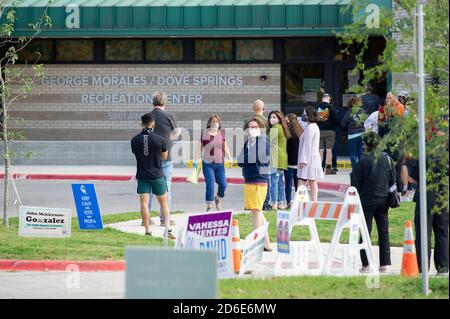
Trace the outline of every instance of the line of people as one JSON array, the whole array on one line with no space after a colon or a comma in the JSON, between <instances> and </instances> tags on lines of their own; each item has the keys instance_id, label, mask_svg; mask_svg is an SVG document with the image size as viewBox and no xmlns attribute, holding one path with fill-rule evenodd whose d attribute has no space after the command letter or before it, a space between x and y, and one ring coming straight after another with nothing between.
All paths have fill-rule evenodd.
<instances>
[{"instance_id":1,"label":"line of people","mask_svg":"<svg viewBox=\"0 0 450 319\"><path fill-rule=\"evenodd\" d=\"M421 183L418 179L418 161L406 158L388 150L381 152L378 148L381 137L387 134L394 120L408 113L407 91L397 97L389 91L385 101L377 99L369 90L362 97L354 96L348 100L348 110L339 123L329 95L325 94L321 103L315 107L306 107L299 119L296 114L285 115L279 111L270 112L267 119L264 115L264 102L258 99L253 102L254 116L243 123L247 138L237 158L244 178L244 197L245 209L252 211L254 229L265 223L263 210L289 208L292 200L292 185L296 191L299 183L309 184L311 191L311 201L317 201L318 193L317 180L322 179L325 174L335 174L333 155L336 134L333 129L339 124L348 131L349 152L352 164L351 183L359 191L369 232L371 232L373 218L377 225L380 249L380 272L386 272L390 263L389 223L388 219L389 197L394 185L400 194L406 191L408 186ZM153 97L154 110L142 117L143 130L131 142L132 150L136 157L138 186L137 191L140 195L141 213L146 233L151 235L149 213L151 206L151 193L155 194L160 204L160 214L161 226L169 221L169 238L175 239L170 228L175 223L170 220L170 188L173 164L170 158L171 141L181 134L173 115L165 111L166 95L162 92L156 92ZM224 128L219 115L211 115L196 147L194 158L194 167L202 163L206 189L205 193L206 211L212 210L213 202L217 209L221 210L227 187L225 167L225 156L232 163L232 157L226 141ZM448 273L448 207L440 209L443 214L433 215L429 212L436 204L436 196L427 193L429 222L428 229L430 241L432 228L436 236L435 263L439 273ZM418 205L416 205L415 217L416 235L416 248L420 259L420 230ZM367 258L362 250L361 257L363 266L362 271L367 271ZM266 252L271 250L268 235L265 245ZM219 191L214 196L214 189L217 182ZM416 191L414 201L418 202L419 198Z\"/></svg>"},{"instance_id":2,"label":"line of people","mask_svg":"<svg viewBox=\"0 0 450 319\"><path fill-rule=\"evenodd\" d=\"M419 190L418 192L419 176L418 161L396 151L388 145L388 149L379 149L380 139L391 131L393 125L399 125L403 117L410 112L409 106L412 102L408 97L408 92L402 90L397 97L391 92L388 93L385 100L377 100L372 97L365 99L365 106L357 96L349 100L350 109L341 122L349 123L349 146L353 169L351 173L351 185L356 187L359 193L369 233L371 233L373 218L377 226L379 245L379 269L381 273L387 272L390 265L389 217L390 197L404 195L412 188L417 188L413 199L416 204L414 221L416 232L416 239L415 243L419 268L421 272L421 247ZM448 275L449 223L449 215L448 206L442 205L438 208L440 214L431 214L432 209L437 205L437 194L433 192L427 192L427 206L428 266L430 266L431 250L431 234L434 230L435 238L434 262L439 275ZM370 272L365 251L361 250L362 272ZM444 191L443 180L436 179L432 182L438 185L439 191ZM435 130L435 137L443 133ZM371 95L370 88L366 94ZM363 118L368 115L367 119Z\"/></svg>"}]
</instances>

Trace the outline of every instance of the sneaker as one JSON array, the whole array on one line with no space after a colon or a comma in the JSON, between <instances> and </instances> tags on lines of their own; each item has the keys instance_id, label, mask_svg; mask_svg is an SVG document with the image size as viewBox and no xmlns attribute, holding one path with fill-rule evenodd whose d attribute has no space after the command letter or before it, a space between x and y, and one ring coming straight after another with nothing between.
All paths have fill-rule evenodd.
<instances>
[{"instance_id":1,"label":"sneaker","mask_svg":"<svg viewBox=\"0 0 450 319\"><path fill-rule=\"evenodd\" d=\"M174 220L170 220L170 226L174 226L175 224ZM160 225L164 227L165 225L165 221L161 220L160 223Z\"/></svg>"},{"instance_id":2,"label":"sneaker","mask_svg":"<svg viewBox=\"0 0 450 319\"><path fill-rule=\"evenodd\" d=\"M168 238L172 240L175 240L176 239L175 234L174 236L171 230L168 232Z\"/></svg>"},{"instance_id":3,"label":"sneaker","mask_svg":"<svg viewBox=\"0 0 450 319\"><path fill-rule=\"evenodd\" d=\"M362 266L359 271L361 273L370 273L370 266Z\"/></svg>"},{"instance_id":4,"label":"sneaker","mask_svg":"<svg viewBox=\"0 0 450 319\"><path fill-rule=\"evenodd\" d=\"M336 174L338 171L338 169L336 168L332 168L332 169Z\"/></svg>"},{"instance_id":5,"label":"sneaker","mask_svg":"<svg viewBox=\"0 0 450 319\"><path fill-rule=\"evenodd\" d=\"M221 210L222 209L221 202L221 198L218 196L216 196L215 199L215 205L217 210Z\"/></svg>"},{"instance_id":6,"label":"sneaker","mask_svg":"<svg viewBox=\"0 0 450 319\"><path fill-rule=\"evenodd\" d=\"M278 208L279 207L275 204L271 204L270 206L270 210L277 210Z\"/></svg>"},{"instance_id":7,"label":"sneaker","mask_svg":"<svg viewBox=\"0 0 450 319\"><path fill-rule=\"evenodd\" d=\"M265 211L270 210L270 206L268 204L264 204L262 210Z\"/></svg>"},{"instance_id":8,"label":"sneaker","mask_svg":"<svg viewBox=\"0 0 450 319\"><path fill-rule=\"evenodd\" d=\"M379 273L388 273L388 266L380 266L379 269Z\"/></svg>"},{"instance_id":9,"label":"sneaker","mask_svg":"<svg viewBox=\"0 0 450 319\"><path fill-rule=\"evenodd\" d=\"M331 165L326 165L325 172L326 175L336 175L336 172L332 169Z\"/></svg>"},{"instance_id":10,"label":"sneaker","mask_svg":"<svg viewBox=\"0 0 450 319\"><path fill-rule=\"evenodd\" d=\"M278 207L279 210L286 210L287 208L286 204L279 204Z\"/></svg>"},{"instance_id":11,"label":"sneaker","mask_svg":"<svg viewBox=\"0 0 450 319\"><path fill-rule=\"evenodd\" d=\"M145 235L152 236L152 233L150 232L145 232Z\"/></svg>"},{"instance_id":12,"label":"sneaker","mask_svg":"<svg viewBox=\"0 0 450 319\"><path fill-rule=\"evenodd\" d=\"M449 271L447 267L440 267L442 268L438 268L437 271L437 276L447 276L449 275Z\"/></svg>"},{"instance_id":13,"label":"sneaker","mask_svg":"<svg viewBox=\"0 0 450 319\"><path fill-rule=\"evenodd\" d=\"M272 248L268 247L270 248L264 247L264 251L267 252L272 252Z\"/></svg>"}]
</instances>

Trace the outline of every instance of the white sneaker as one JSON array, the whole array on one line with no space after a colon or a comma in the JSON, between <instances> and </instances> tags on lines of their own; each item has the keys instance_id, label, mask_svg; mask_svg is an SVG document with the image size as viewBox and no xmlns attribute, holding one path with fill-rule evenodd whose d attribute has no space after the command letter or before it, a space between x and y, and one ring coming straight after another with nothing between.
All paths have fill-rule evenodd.
<instances>
[{"instance_id":1,"label":"white sneaker","mask_svg":"<svg viewBox=\"0 0 450 319\"><path fill-rule=\"evenodd\" d=\"M389 271L388 266L380 266L379 268L379 272L382 273L388 273Z\"/></svg>"},{"instance_id":2,"label":"white sneaker","mask_svg":"<svg viewBox=\"0 0 450 319\"><path fill-rule=\"evenodd\" d=\"M361 273L370 273L370 266L362 266L359 271Z\"/></svg>"}]
</instances>

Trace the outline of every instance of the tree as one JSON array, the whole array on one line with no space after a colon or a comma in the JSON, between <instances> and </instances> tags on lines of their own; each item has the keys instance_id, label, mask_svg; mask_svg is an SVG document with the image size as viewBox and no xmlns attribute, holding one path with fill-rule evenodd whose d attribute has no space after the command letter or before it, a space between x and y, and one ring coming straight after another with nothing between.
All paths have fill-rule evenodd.
<instances>
[{"instance_id":1,"label":"tree","mask_svg":"<svg viewBox=\"0 0 450 319\"><path fill-rule=\"evenodd\" d=\"M409 113L402 117L394 117L389 126L389 133L382 138L380 149L387 149L401 156L410 156L417 159L419 148L418 141L417 104L416 79L413 75L417 73L414 48L415 16L415 9L417 0L393 0L393 10L379 8L379 18L375 16L372 20L358 13L367 11L367 3L360 1L353 1L352 9L355 16L359 16L352 25L347 26L344 31L337 35L346 52L351 48L357 48L355 56L356 65L353 71L362 73L363 79L359 85L350 89L355 92L362 92L366 85L383 77L386 73L397 74L410 74L409 78L404 76L403 83L393 83L409 89L412 94L412 100L408 106ZM427 2L424 7L425 13L424 21L425 25L424 53L425 65L425 72L427 76L425 98L427 141L426 145L427 163L427 190L438 193L438 206L447 207L449 198L448 187L449 158L448 149L449 142L448 138L449 92L448 80L449 72L449 0L434 0ZM368 49L369 37L374 35L383 36L386 42L386 46L379 58L379 64L368 66L363 61L363 55Z\"/></svg>"},{"instance_id":2,"label":"tree","mask_svg":"<svg viewBox=\"0 0 450 319\"><path fill-rule=\"evenodd\" d=\"M39 57L30 64L27 62L22 66L12 68L18 60L20 52L24 50L39 33L42 27L51 27L51 21L47 13L49 2L47 4L38 20L33 24L29 24L29 28L33 31L33 35L29 37L14 37L15 23L17 19L15 9L21 0L0 0L0 62L1 70L0 74L1 126L1 138L3 142L3 157L5 170L4 181L3 226L9 227L8 208L9 187L11 167L11 158L13 154L10 149L10 141L17 139L22 139L23 135L21 132L9 130L8 124L10 120L20 120L14 119L8 114L15 101L22 98L26 98L34 89L34 83L42 78L44 74L43 64L39 64Z\"/></svg>"}]
</instances>

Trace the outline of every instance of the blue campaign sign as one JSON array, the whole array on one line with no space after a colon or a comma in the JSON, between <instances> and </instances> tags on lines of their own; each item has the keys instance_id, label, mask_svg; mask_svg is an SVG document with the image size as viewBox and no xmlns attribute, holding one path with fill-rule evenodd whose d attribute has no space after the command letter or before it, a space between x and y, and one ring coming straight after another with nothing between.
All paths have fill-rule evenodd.
<instances>
[{"instance_id":1,"label":"blue campaign sign","mask_svg":"<svg viewBox=\"0 0 450 319\"><path fill-rule=\"evenodd\" d=\"M81 230L94 229L103 229L102 220L98 203L95 189L94 184L72 184L72 189L77 211L78 219Z\"/></svg>"}]
</instances>

